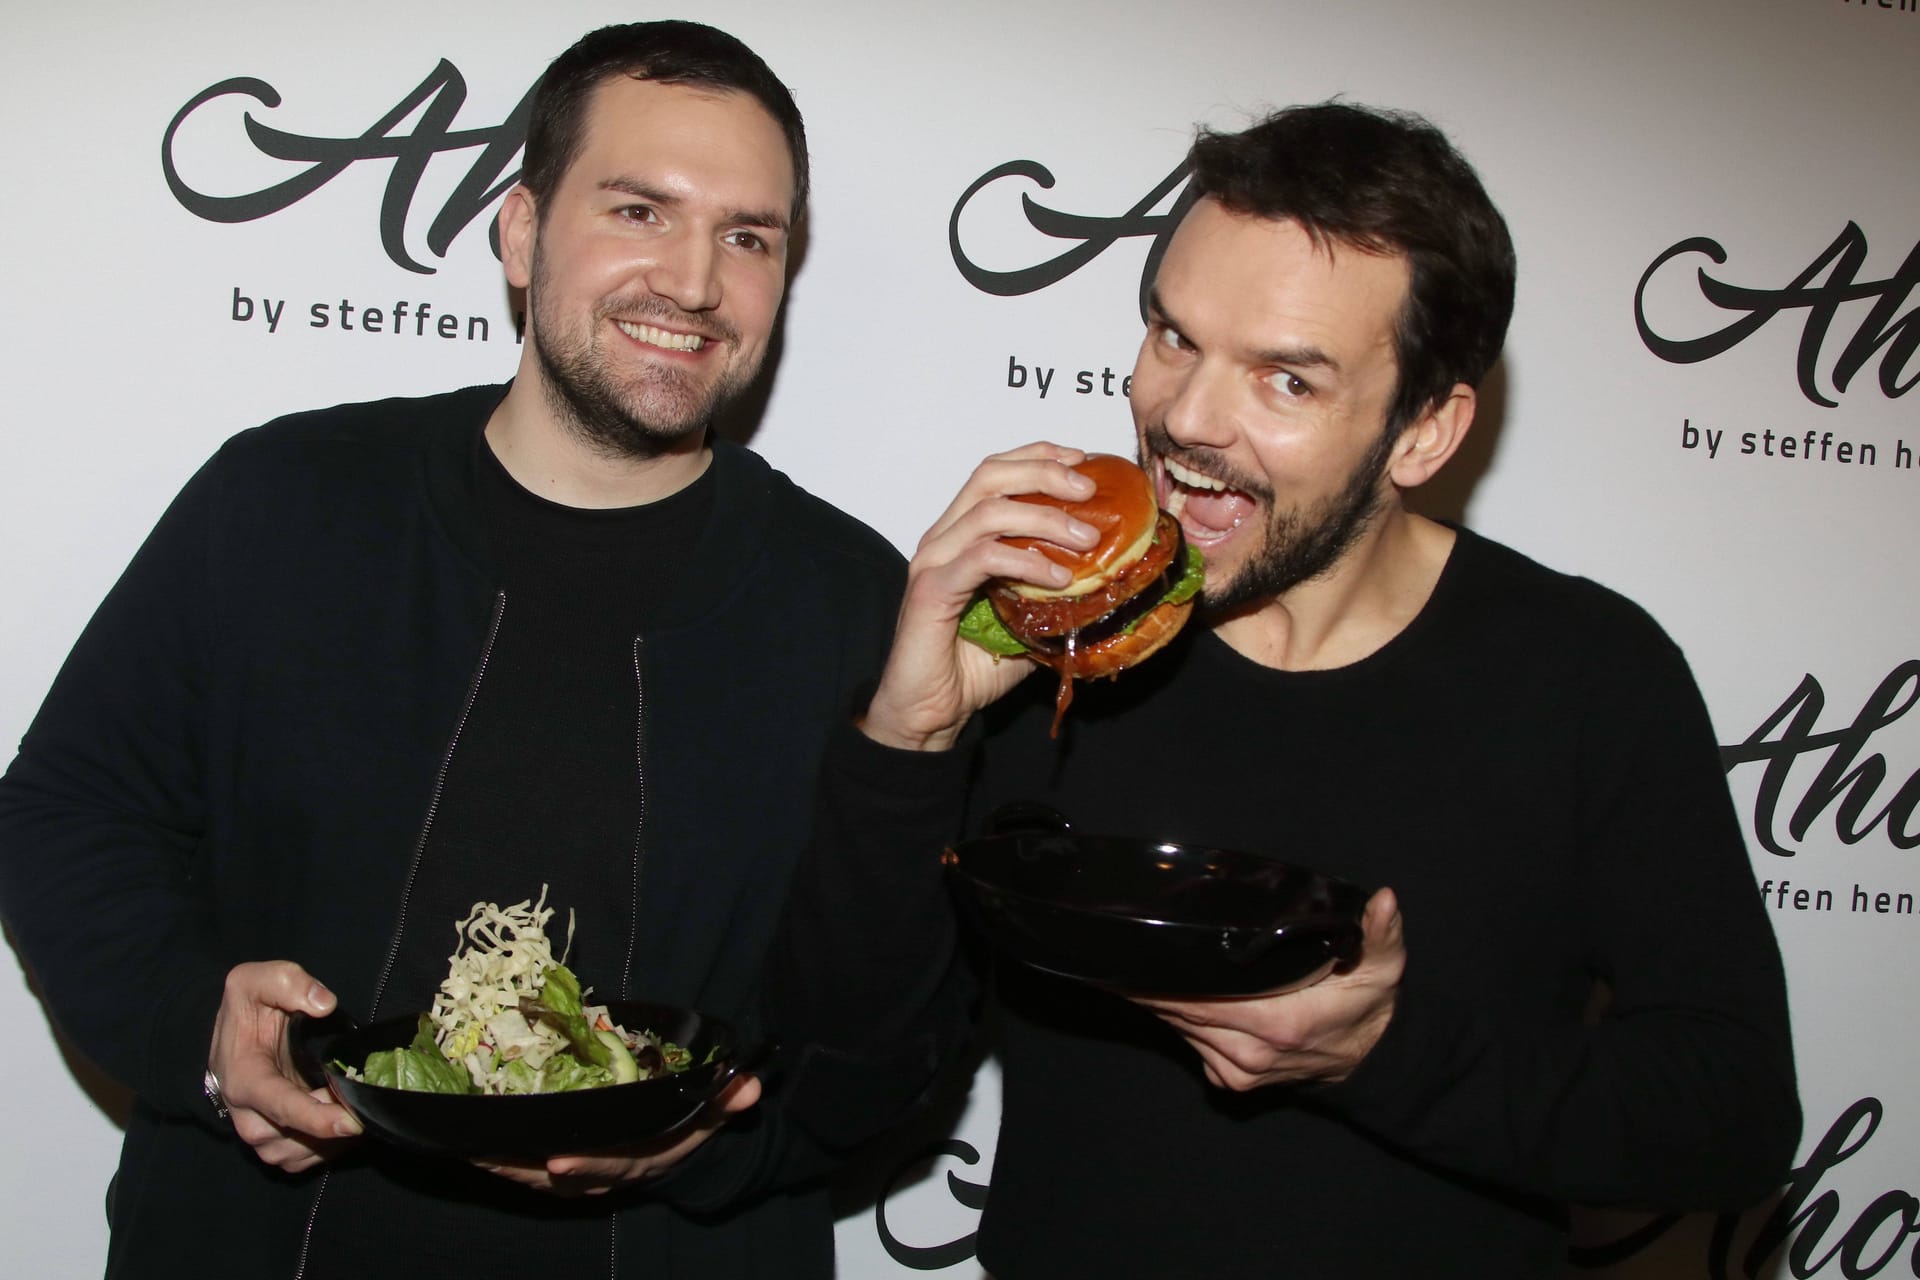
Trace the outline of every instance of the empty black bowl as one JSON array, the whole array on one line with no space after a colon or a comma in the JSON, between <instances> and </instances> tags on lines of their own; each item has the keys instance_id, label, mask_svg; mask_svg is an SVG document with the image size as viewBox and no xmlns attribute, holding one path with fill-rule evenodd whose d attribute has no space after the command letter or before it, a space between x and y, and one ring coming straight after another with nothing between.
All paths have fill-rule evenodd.
<instances>
[{"instance_id":1,"label":"empty black bowl","mask_svg":"<svg viewBox=\"0 0 1920 1280\"><path fill-rule=\"evenodd\" d=\"M623 1084L552 1094L500 1096L432 1094L381 1087L346 1078L337 1064L362 1068L370 1052L408 1045L416 1033L418 1014L356 1028L339 1016L317 1020L296 1019L288 1034L295 1062L310 1084L329 1087L338 1102L357 1117L369 1134L406 1149L433 1154L538 1159L632 1145L662 1137L691 1122L738 1071L733 1033L726 1024L695 1011L647 1003L608 1003L609 1017L629 1030L640 1029L688 1049L696 1065L682 1073Z\"/></svg>"},{"instance_id":2,"label":"empty black bowl","mask_svg":"<svg viewBox=\"0 0 1920 1280\"><path fill-rule=\"evenodd\" d=\"M996 947L1015 959L1046 972L1128 992L1174 996L1242 996L1272 993L1302 983L1330 965L1353 961L1361 947L1360 917L1369 893L1348 882L1260 854L1130 838L1079 834L1045 811L1024 805L1016 818L996 820L996 834L957 843L943 854L950 882L965 913Z\"/></svg>"}]
</instances>

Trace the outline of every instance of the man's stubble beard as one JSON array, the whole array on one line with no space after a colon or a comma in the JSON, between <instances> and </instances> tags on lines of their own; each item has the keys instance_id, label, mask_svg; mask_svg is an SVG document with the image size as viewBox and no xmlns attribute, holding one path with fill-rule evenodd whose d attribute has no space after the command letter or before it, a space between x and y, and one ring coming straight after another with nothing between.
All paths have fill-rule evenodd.
<instances>
[{"instance_id":1,"label":"man's stubble beard","mask_svg":"<svg viewBox=\"0 0 1920 1280\"><path fill-rule=\"evenodd\" d=\"M1227 583L1203 591L1199 605L1208 614L1225 615L1266 603L1298 585L1327 573L1359 542L1383 507L1382 479L1398 434L1383 431L1351 472L1341 490L1307 512L1297 507L1284 511L1276 509L1271 488L1245 477L1219 477L1255 498L1268 509L1264 540ZM1147 449L1179 459L1183 453L1162 426L1146 428ZM1197 468L1218 475L1218 468Z\"/></svg>"},{"instance_id":2,"label":"man's stubble beard","mask_svg":"<svg viewBox=\"0 0 1920 1280\"><path fill-rule=\"evenodd\" d=\"M666 300L646 293L635 299L604 300L596 306L582 342L567 344L548 335L564 332L556 319L542 309L547 273L543 254L535 246L528 302L534 314L532 342L543 374L544 396L554 416L596 453L607 457L648 459L665 454L689 436L700 432L751 384L759 364L728 369L705 391L670 366L650 365L623 383L613 375L605 355L592 344L611 315L662 323L685 322L685 313ZM714 317L703 317L692 326L713 341L737 343L737 332Z\"/></svg>"}]
</instances>

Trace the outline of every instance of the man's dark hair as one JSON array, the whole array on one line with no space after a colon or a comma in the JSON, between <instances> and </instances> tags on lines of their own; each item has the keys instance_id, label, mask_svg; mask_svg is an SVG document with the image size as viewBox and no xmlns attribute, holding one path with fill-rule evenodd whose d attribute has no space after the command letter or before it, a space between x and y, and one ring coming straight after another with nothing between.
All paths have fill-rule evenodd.
<instances>
[{"instance_id":1,"label":"man's dark hair","mask_svg":"<svg viewBox=\"0 0 1920 1280\"><path fill-rule=\"evenodd\" d=\"M591 94L603 83L618 76L709 90L747 93L761 104L781 127L788 145L794 172L794 195L791 215L796 223L804 210L809 190L809 167L803 120L787 88L755 53L735 37L711 27L686 21L665 20L603 27L587 34L551 63L536 86L531 105L521 181L543 204L581 150Z\"/></svg>"},{"instance_id":2,"label":"man's dark hair","mask_svg":"<svg viewBox=\"0 0 1920 1280\"><path fill-rule=\"evenodd\" d=\"M1342 243L1367 252L1405 255L1412 269L1408 297L1395 326L1398 382L1385 427L1392 437L1443 400L1457 382L1476 387L1499 356L1514 303L1515 257L1508 230L1470 165L1436 127L1417 115L1336 103L1284 108L1235 135L1202 131L1191 151L1193 198L1210 197L1234 213L1299 223L1317 244Z\"/></svg>"}]
</instances>

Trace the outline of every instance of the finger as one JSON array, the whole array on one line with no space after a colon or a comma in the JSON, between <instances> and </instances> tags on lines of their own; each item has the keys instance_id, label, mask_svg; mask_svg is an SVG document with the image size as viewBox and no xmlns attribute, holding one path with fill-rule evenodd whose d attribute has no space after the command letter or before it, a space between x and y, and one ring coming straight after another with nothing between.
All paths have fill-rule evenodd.
<instances>
[{"instance_id":1,"label":"finger","mask_svg":"<svg viewBox=\"0 0 1920 1280\"><path fill-rule=\"evenodd\" d=\"M910 568L912 608L907 616L934 616L943 627L960 616L985 582L998 578L1054 590L1071 582L1071 571L1048 556L1037 544L1016 545L1008 539L1030 539L1078 552L1090 547L1099 539L1097 530L1056 508L994 499L980 505L944 533L922 546Z\"/></svg>"},{"instance_id":2,"label":"finger","mask_svg":"<svg viewBox=\"0 0 1920 1280\"><path fill-rule=\"evenodd\" d=\"M1203 1005L1182 1001L1174 1001L1144 996L1130 996L1132 1001L1151 1011L1176 1028L1184 1032L1187 1028L1205 1025L1202 1019Z\"/></svg>"},{"instance_id":3,"label":"finger","mask_svg":"<svg viewBox=\"0 0 1920 1280\"><path fill-rule=\"evenodd\" d=\"M352 1111L337 1103L329 1089L323 1086L312 1090L309 1095L316 1101L337 1106L340 1114L336 1119L335 1126L336 1135L342 1137L352 1137L361 1135L364 1131L362 1124Z\"/></svg>"},{"instance_id":4,"label":"finger","mask_svg":"<svg viewBox=\"0 0 1920 1280\"><path fill-rule=\"evenodd\" d=\"M249 1004L262 1005L285 1012L303 1012L320 1018L330 1014L338 1004L332 992L297 963L290 961L267 961L241 964L229 972L226 985L226 998Z\"/></svg>"},{"instance_id":5,"label":"finger","mask_svg":"<svg viewBox=\"0 0 1920 1280\"><path fill-rule=\"evenodd\" d=\"M329 1157L346 1144L337 1140L314 1140L298 1134L281 1131L251 1109L232 1112L235 1131L253 1150L256 1157L266 1164L290 1172L298 1172L317 1164Z\"/></svg>"},{"instance_id":6,"label":"finger","mask_svg":"<svg viewBox=\"0 0 1920 1280\"><path fill-rule=\"evenodd\" d=\"M749 1110L758 1103L762 1095L762 1086L758 1076L742 1074L729 1083L717 1098L714 1104L722 1114L731 1115Z\"/></svg>"},{"instance_id":7,"label":"finger","mask_svg":"<svg viewBox=\"0 0 1920 1280\"><path fill-rule=\"evenodd\" d=\"M314 1138L350 1137L361 1132L358 1122L323 1091L309 1092L304 1086L292 1084L270 1064L242 1060L232 1072L235 1083L224 1089L230 1107L243 1108L257 1115L277 1130L302 1134Z\"/></svg>"},{"instance_id":8,"label":"finger","mask_svg":"<svg viewBox=\"0 0 1920 1280\"><path fill-rule=\"evenodd\" d=\"M1384 887L1375 892L1369 899L1364 910L1362 923L1363 933L1369 940L1377 938L1384 940L1401 930L1401 918L1396 895L1392 889Z\"/></svg>"},{"instance_id":9,"label":"finger","mask_svg":"<svg viewBox=\"0 0 1920 1280\"><path fill-rule=\"evenodd\" d=\"M1025 494L1046 494L1065 501L1078 501L1090 496L1095 487L1092 481L1071 467L1085 456L1080 451L1044 444L1023 449L992 457L978 465L956 496L931 527L930 536L943 532L982 502Z\"/></svg>"},{"instance_id":10,"label":"finger","mask_svg":"<svg viewBox=\"0 0 1920 1280\"><path fill-rule=\"evenodd\" d=\"M505 1179L536 1190L552 1190L552 1179L544 1166L526 1166L475 1158L472 1162L478 1168Z\"/></svg>"},{"instance_id":11,"label":"finger","mask_svg":"<svg viewBox=\"0 0 1920 1280\"><path fill-rule=\"evenodd\" d=\"M1236 1092L1245 1091L1253 1086L1254 1080L1239 1068L1232 1060L1209 1045L1197 1043L1193 1046L1201 1059L1205 1076L1214 1087Z\"/></svg>"},{"instance_id":12,"label":"finger","mask_svg":"<svg viewBox=\"0 0 1920 1280\"><path fill-rule=\"evenodd\" d=\"M1021 500L1039 490L1024 488L981 496L956 518L939 538L949 543L962 538L966 543L992 538L1032 538L1077 550L1093 546L1099 539L1099 531L1061 507L1047 502ZM1065 476L1073 480L1085 481L1079 473L1050 467L1045 476ZM1081 498L1088 494L1076 490L1055 495L1066 501Z\"/></svg>"},{"instance_id":13,"label":"finger","mask_svg":"<svg viewBox=\"0 0 1920 1280\"><path fill-rule=\"evenodd\" d=\"M1051 544L1076 553L1097 544L1099 532L1091 525L1054 506L995 497L977 503L943 529L928 532L910 565L910 577L941 574L950 579L956 565L964 572L961 581L942 581L947 591L969 594L990 577L1006 577L1051 587L1063 586L1069 575L1036 545L1013 545L1011 538Z\"/></svg>"},{"instance_id":14,"label":"finger","mask_svg":"<svg viewBox=\"0 0 1920 1280\"><path fill-rule=\"evenodd\" d=\"M1404 927L1396 896L1390 888L1381 888L1369 899L1362 917L1363 936L1361 961L1376 970L1397 970L1404 962Z\"/></svg>"},{"instance_id":15,"label":"finger","mask_svg":"<svg viewBox=\"0 0 1920 1280\"><path fill-rule=\"evenodd\" d=\"M1084 450L1050 441L1040 440L999 452L989 456L989 461L1040 459L1048 459L1070 465L1076 465L1087 457Z\"/></svg>"},{"instance_id":16,"label":"finger","mask_svg":"<svg viewBox=\"0 0 1920 1280\"><path fill-rule=\"evenodd\" d=\"M578 1183L617 1181L634 1174L649 1165L648 1159L629 1156L614 1157L594 1156L563 1156L551 1158L545 1166L545 1171L556 1185L566 1181Z\"/></svg>"},{"instance_id":17,"label":"finger","mask_svg":"<svg viewBox=\"0 0 1920 1280\"><path fill-rule=\"evenodd\" d=\"M256 1155L263 1163L289 1173L303 1172L322 1163L326 1157L318 1149L290 1139L283 1138L254 1149Z\"/></svg>"}]
</instances>

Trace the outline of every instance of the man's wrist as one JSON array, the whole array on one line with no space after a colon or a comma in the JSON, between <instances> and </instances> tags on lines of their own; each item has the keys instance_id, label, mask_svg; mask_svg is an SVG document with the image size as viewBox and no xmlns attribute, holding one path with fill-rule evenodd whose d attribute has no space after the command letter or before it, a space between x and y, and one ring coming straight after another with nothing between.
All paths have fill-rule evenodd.
<instances>
[{"instance_id":1,"label":"man's wrist","mask_svg":"<svg viewBox=\"0 0 1920 1280\"><path fill-rule=\"evenodd\" d=\"M855 720L855 726L868 738L878 744L892 749L917 752L941 752L951 749L964 729L965 723L937 730L920 730L907 727L875 706L870 706L865 714Z\"/></svg>"}]
</instances>

